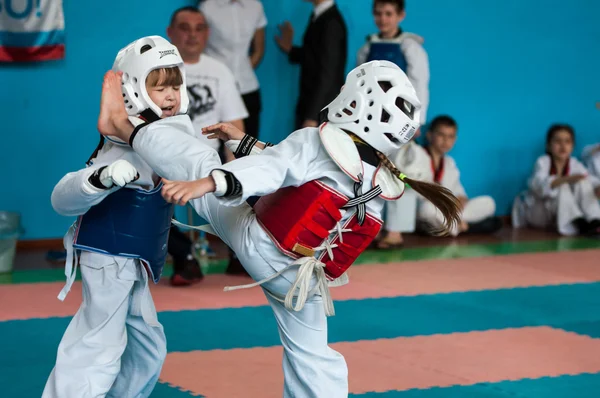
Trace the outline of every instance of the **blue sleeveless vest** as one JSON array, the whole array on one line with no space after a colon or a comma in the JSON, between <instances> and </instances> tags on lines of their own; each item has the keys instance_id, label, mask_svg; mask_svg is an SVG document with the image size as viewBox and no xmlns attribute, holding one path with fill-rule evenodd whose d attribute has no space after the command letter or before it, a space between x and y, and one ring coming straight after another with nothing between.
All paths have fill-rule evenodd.
<instances>
[{"instance_id":1,"label":"blue sleeveless vest","mask_svg":"<svg viewBox=\"0 0 600 398\"><path fill-rule=\"evenodd\" d=\"M400 44L397 42L372 42L370 44L369 53L367 57L367 62L375 60L384 60L392 62L406 72L407 62L401 50Z\"/></svg>"},{"instance_id":2,"label":"blue sleeveless vest","mask_svg":"<svg viewBox=\"0 0 600 398\"><path fill-rule=\"evenodd\" d=\"M122 257L133 258L141 260L150 272L154 283L159 283L166 258L169 233L174 210L174 205L168 203L162 198L161 193L162 183L155 188L150 191L122 188L107 196L103 201L89 209L86 213L78 218L73 245L75 249Z\"/></svg>"}]
</instances>

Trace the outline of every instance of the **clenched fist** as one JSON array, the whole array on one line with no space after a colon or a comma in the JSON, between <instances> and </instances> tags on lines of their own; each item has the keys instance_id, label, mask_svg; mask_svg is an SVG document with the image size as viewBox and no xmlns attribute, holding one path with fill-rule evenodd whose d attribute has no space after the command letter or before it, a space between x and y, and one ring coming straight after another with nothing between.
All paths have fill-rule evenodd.
<instances>
[{"instance_id":1,"label":"clenched fist","mask_svg":"<svg viewBox=\"0 0 600 398\"><path fill-rule=\"evenodd\" d=\"M100 181L106 188L110 188L115 185L122 187L140 177L134 165L125 160L121 159L114 162L110 165L104 168L100 174Z\"/></svg>"}]
</instances>

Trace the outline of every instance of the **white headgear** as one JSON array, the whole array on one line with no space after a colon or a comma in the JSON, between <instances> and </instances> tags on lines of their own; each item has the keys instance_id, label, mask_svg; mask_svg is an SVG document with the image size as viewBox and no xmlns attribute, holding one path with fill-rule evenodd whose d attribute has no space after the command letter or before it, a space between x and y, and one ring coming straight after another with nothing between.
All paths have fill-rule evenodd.
<instances>
[{"instance_id":1,"label":"white headgear","mask_svg":"<svg viewBox=\"0 0 600 398\"><path fill-rule=\"evenodd\" d=\"M327 116L330 123L341 129L351 132L385 155L389 156L410 140L420 125L420 116L421 104L417 97L416 92L405 73L395 64L388 61L372 61L361 65L350 72L347 76L345 84L339 95L327 106L328 112Z\"/></svg>"},{"instance_id":2,"label":"white headgear","mask_svg":"<svg viewBox=\"0 0 600 398\"><path fill-rule=\"evenodd\" d=\"M122 91L124 95L125 104L129 115L137 115L149 108L158 116L162 116L162 111L150 98L146 89L146 79L149 73L153 70L161 68L178 67L182 75L183 81L182 89L180 90L181 100L179 113L186 113L189 103L186 87L186 81L183 61L176 47L161 36L147 36L133 42L120 50L113 65L113 70L123 72L122 83Z\"/></svg>"}]
</instances>

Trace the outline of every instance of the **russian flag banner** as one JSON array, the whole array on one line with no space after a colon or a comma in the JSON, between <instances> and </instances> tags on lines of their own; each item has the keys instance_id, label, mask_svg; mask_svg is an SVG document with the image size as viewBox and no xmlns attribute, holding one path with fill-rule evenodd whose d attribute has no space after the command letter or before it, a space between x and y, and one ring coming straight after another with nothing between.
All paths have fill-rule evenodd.
<instances>
[{"instance_id":1,"label":"russian flag banner","mask_svg":"<svg viewBox=\"0 0 600 398\"><path fill-rule=\"evenodd\" d=\"M63 4L62 0L0 0L0 62L30 62L63 59L65 55L65 43Z\"/></svg>"}]
</instances>

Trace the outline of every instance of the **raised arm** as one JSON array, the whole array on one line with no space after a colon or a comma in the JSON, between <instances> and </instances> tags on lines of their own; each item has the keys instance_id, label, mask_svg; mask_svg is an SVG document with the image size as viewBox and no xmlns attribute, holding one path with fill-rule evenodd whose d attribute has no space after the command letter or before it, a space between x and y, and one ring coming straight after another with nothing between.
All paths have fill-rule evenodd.
<instances>
[{"instance_id":1,"label":"raised arm","mask_svg":"<svg viewBox=\"0 0 600 398\"><path fill-rule=\"evenodd\" d=\"M238 206L252 196L263 196L274 192L283 187L303 185L308 180L307 176L312 169L319 151L319 145L314 145L316 137L310 134L317 134L316 129L303 129L292 134L277 146L268 146L263 150L247 149L246 154L260 152L254 156L249 156L234 160L212 171L209 176L196 181L166 181L162 196L170 202L182 205L193 199L200 198L209 193L213 193L220 198L223 204L230 206ZM265 144L257 144L263 148ZM307 136L309 141L307 145Z\"/></svg>"},{"instance_id":2,"label":"raised arm","mask_svg":"<svg viewBox=\"0 0 600 398\"><path fill-rule=\"evenodd\" d=\"M220 167L211 174L215 180L217 187L215 194L219 195L223 190L231 187L219 189L226 175L232 175L234 182L227 183L239 184L238 188L239 194L221 198L227 205L239 205L252 196L263 196L274 192L281 188L291 186L298 186L305 183L308 171L317 155L317 148L313 148L313 145L307 144L307 130L317 130L312 128L299 130L293 133L276 146L266 147L258 156L247 156L228 163Z\"/></svg>"}]
</instances>

